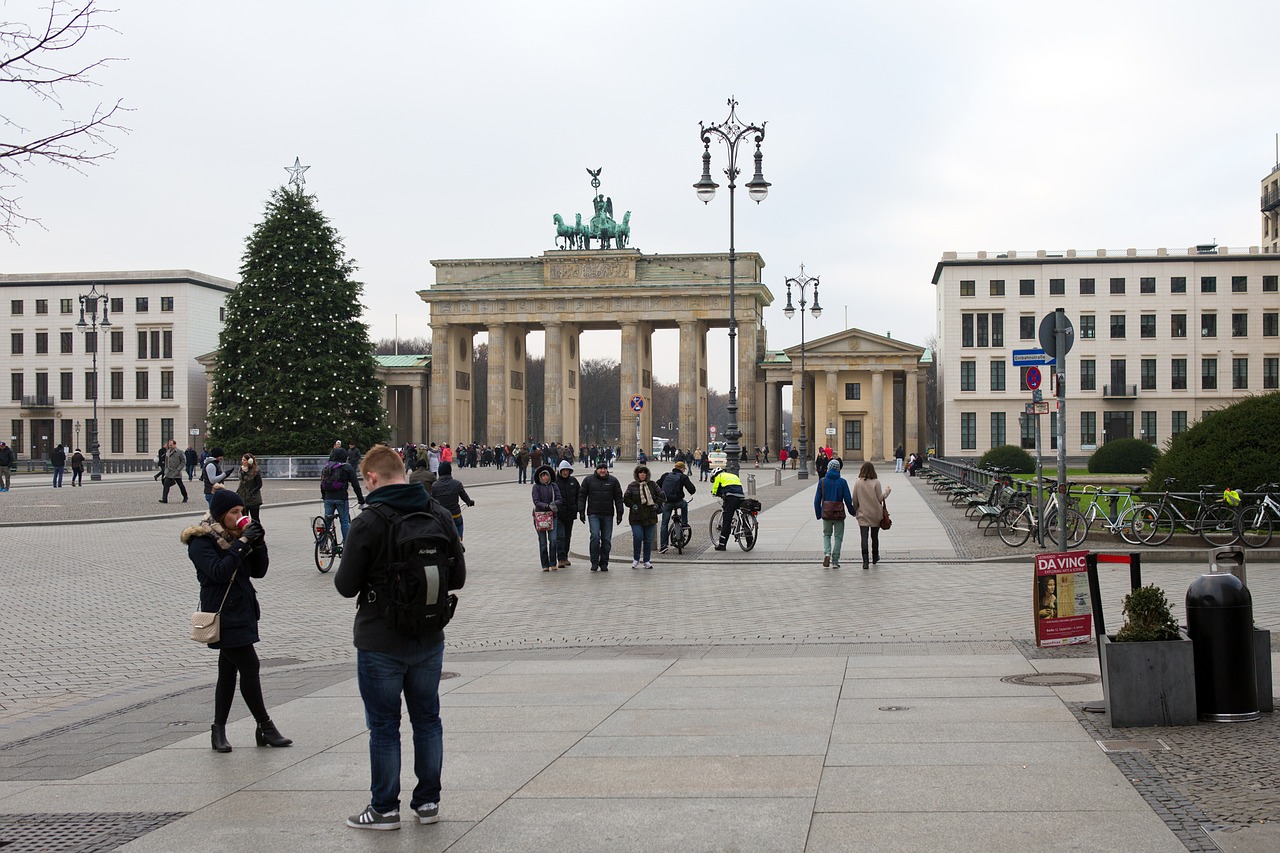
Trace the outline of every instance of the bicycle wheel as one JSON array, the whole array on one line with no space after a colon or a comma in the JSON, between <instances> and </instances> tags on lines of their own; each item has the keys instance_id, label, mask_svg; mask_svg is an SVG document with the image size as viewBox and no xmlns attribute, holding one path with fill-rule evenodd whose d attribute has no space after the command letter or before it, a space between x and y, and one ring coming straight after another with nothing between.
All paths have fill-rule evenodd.
<instances>
[{"instance_id":1,"label":"bicycle wheel","mask_svg":"<svg viewBox=\"0 0 1280 853\"><path fill-rule=\"evenodd\" d=\"M714 511L709 523L709 534L713 545L718 544L720 539L721 529L721 522L723 514L723 509L718 509Z\"/></svg>"},{"instance_id":2,"label":"bicycle wheel","mask_svg":"<svg viewBox=\"0 0 1280 853\"><path fill-rule=\"evenodd\" d=\"M1141 544L1141 540L1136 532L1134 524L1134 516L1138 507L1134 507L1127 510L1121 515L1116 524L1116 529L1112 531L1117 533L1126 543L1134 545Z\"/></svg>"},{"instance_id":3,"label":"bicycle wheel","mask_svg":"<svg viewBox=\"0 0 1280 853\"><path fill-rule=\"evenodd\" d=\"M314 539L318 539L325 534L326 529L325 516L316 516L312 518L311 528Z\"/></svg>"},{"instance_id":4,"label":"bicycle wheel","mask_svg":"<svg viewBox=\"0 0 1280 853\"><path fill-rule=\"evenodd\" d=\"M1239 537L1236 511L1232 508L1221 504L1206 506L1198 518L1199 533L1206 543L1212 546L1219 547L1233 544Z\"/></svg>"},{"instance_id":5,"label":"bicycle wheel","mask_svg":"<svg viewBox=\"0 0 1280 853\"><path fill-rule=\"evenodd\" d=\"M326 529L316 540L314 548L316 568L322 573L328 573L332 567L335 558L336 544L334 535Z\"/></svg>"},{"instance_id":6,"label":"bicycle wheel","mask_svg":"<svg viewBox=\"0 0 1280 853\"><path fill-rule=\"evenodd\" d=\"M1076 547L1084 540L1088 530L1088 524L1081 513L1076 509L1069 507L1064 510L1057 510L1051 513L1047 519L1046 524L1047 534L1055 545L1062 541L1059 536L1064 534L1067 547Z\"/></svg>"},{"instance_id":7,"label":"bicycle wheel","mask_svg":"<svg viewBox=\"0 0 1280 853\"><path fill-rule=\"evenodd\" d=\"M678 553L682 553L683 547L685 543L683 542L682 529L677 516L673 514L667 529L667 533L669 546L675 548Z\"/></svg>"},{"instance_id":8,"label":"bicycle wheel","mask_svg":"<svg viewBox=\"0 0 1280 853\"><path fill-rule=\"evenodd\" d=\"M739 512L739 527L737 541L742 551L751 551L757 542L758 524L756 517L744 512Z\"/></svg>"},{"instance_id":9,"label":"bicycle wheel","mask_svg":"<svg viewBox=\"0 0 1280 853\"><path fill-rule=\"evenodd\" d=\"M1254 548L1265 547L1270 541L1272 537L1272 521L1263 505L1244 507L1239 515L1240 521L1240 537L1246 546Z\"/></svg>"},{"instance_id":10,"label":"bicycle wheel","mask_svg":"<svg viewBox=\"0 0 1280 853\"><path fill-rule=\"evenodd\" d=\"M1174 517L1168 509L1162 510L1154 506L1136 507L1133 519L1133 531L1142 544L1153 546L1162 545L1172 537L1175 526Z\"/></svg>"},{"instance_id":11,"label":"bicycle wheel","mask_svg":"<svg viewBox=\"0 0 1280 853\"><path fill-rule=\"evenodd\" d=\"M995 523L1000 537L1006 544L1012 547L1020 546L1028 540L1031 534L1031 528L1028 514L1023 510L1017 510L1005 509L996 519Z\"/></svg>"},{"instance_id":12,"label":"bicycle wheel","mask_svg":"<svg viewBox=\"0 0 1280 853\"><path fill-rule=\"evenodd\" d=\"M678 551L682 552L683 548L688 546L692 537L692 527L686 524L680 524L675 534L672 541L677 542L677 547Z\"/></svg>"}]
</instances>

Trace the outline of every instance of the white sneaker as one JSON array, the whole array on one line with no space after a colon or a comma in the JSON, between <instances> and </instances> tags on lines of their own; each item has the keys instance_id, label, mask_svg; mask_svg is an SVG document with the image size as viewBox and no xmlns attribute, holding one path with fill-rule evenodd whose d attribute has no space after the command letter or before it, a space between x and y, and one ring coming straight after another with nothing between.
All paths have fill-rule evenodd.
<instances>
[{"instance_id":1,"label":"white sneaker","mask_svg":"<svg viewBox=\"0 0 1280 853\"><path fill-rule=\"evenodd\" d=\"M639 560L633 562L631 567L634 569L641 569L641 564Z\"/></svg>"},{"instance_id":2,"label":"white sneaker","mask_svg":"<svg viewBox=\"0 0 1280 853\"><path fill-rule=\"evenodd\" d=\"M651 562L644 562L641 566L645 569L652 569L653 567Z\"/></svg>"}]
</instances>

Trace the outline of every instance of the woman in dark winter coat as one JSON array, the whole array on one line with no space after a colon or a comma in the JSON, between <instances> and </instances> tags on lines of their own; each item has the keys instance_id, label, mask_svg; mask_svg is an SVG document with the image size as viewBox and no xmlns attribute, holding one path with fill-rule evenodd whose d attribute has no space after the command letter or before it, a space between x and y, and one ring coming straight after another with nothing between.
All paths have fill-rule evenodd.
<instances>
[{"instance_id":1,"label":"woman in dark winter coat","mask_svg":"<svg viewBox=\"0 0 1280 853\"><path fill-rule=\"evenodd\" d=\"M553 479L554 475L550 465L542 465L535 470L532 491L533 511L548 511L552 513L552 527L548 530L537 530L539 542L539 555L541 567L544 572L558 570L558 562L556 558L556 546L558 522L556 518L559 509L563 502L560 492Z\"/></svg>"},{"instance_id":2,"label":"woman in dark winter coat","mask_svg":"<svg viewBox=\"0 0 1280 853\"><path fill-rule=\"evenodd\" d=\"M571 566L568 556L571 543L572 528L578 512L578 496L580 488L578 480L573 475L573 464L568 460L562 460L557 468L556 485L560 493L562 501L557 515L556 560L555 568Z\"/></svg>"},{"instance_id":3,"label":"woman in dark winter coat","mask_svg":"<svg viewBox=\"0 0 1280 853\"><path fill-rule=\"evenodd\" d=\"M262 694L259 676L260 663L253 645L260 640L257 627L260 613L252 578L264 578L270 561L261 526L254 521L239 529L245 504L239 494L219 486L211 496L209 513L197 524L184 530L181 535L200 582L200 611L220 613L220 639L208 646L219 650L214 719L211 732L212 748L219 753L232 751L225 730L239 675L241 693L256 721L255 739L259 746L286 747L293 742L281 734L269 717Z\"/></svg>"},{"instance_id":4,"label":"woman in dark winter coat","mask_svg":"<svg viewBox=\"0 0 1280 853\"><path fill-rule=\"evenodd\" d=\"M662 511L664 500L664 493L651 479L648 466L638 465L634 471L635 480L629 484L623 495L623 504L630 508L629 519L633 535L633 569L643 568L652 569L650 560L654 534L656 530L658 518Z\"/></svg>"},{"instance_id":5,"label":"woman in dark winter coat","mask_svg":"<svg viewBox=\"0 0 1280 853\"><path fill-rule=\"evenodd\" d=\"M261 522L260 514L263 502L261 493L263 483L260 469L254 456L246 452L241 459L239 474L239 486L238 491L244 502L246 511L254 522Z\"/></svg>"}]
</instances>

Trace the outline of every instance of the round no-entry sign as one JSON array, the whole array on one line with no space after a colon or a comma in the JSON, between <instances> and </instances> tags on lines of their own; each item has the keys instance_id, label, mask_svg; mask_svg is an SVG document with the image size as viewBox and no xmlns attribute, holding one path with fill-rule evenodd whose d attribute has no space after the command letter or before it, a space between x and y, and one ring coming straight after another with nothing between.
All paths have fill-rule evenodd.
<instances>
[{"instance_id":1,"label":"round no-entry sign","mask_svg":"<svg viewBox=\"0 0 1280 853\"><path fill-rule=\"evenodd\" d=\"M1042 377L1040 369L1036 366L1032 366L1027 368L1026 383L1029 389L1033 391L1039 389L1042 383Z\"/></svg>"}]
</instances>

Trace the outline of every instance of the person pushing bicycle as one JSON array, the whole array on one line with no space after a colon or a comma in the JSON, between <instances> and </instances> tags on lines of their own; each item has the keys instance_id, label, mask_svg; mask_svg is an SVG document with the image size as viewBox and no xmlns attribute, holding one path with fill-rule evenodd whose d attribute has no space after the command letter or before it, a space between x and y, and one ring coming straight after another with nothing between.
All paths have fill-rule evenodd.
<instances>
[{"instance_id":1,"label":"person pushing bicycle","mask_svg":"<svg viewBox=\"0 0 1280 853\"><path fill-rule=\"evenodd\" d=\"M711 494L723 500L723 521L721 525L720 538L713 550L725 552L732 527L733 519L745 497L740 478L736 475L721 468L714 468L711 473Z\"/></svg>"},{"instance_id":2,"label":"person pushing bicycle","mask_svg":"<svg viewBox=\"0 0 1280 853\"><path fill-rule=\"evenodd\" d=\"M669 548L669 536L670 518L673 511L678 510L681 525L688 525L688 501L684 498L685 490L691 495L696 493L696 489L686 472L686 464L682 461L677 461L671 471L660 477L657 484L663 491L665 498L661 525L659 553L667 553Z\"/></svg>"}]
</instances>

